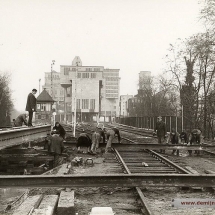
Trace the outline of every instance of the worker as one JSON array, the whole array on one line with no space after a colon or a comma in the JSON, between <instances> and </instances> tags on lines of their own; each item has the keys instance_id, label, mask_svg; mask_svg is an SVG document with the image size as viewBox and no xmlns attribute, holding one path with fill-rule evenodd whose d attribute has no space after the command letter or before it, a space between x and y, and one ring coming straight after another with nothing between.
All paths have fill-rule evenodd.
<instances>
[{"instance_id":1,"label":"worker","mask_svg":"<svg viewBox=\"0 0 215 215\"><path fill-rule=\"evenodd\" d=\"M100 136L102 137L102 141L104 145L105 143L105 130L103 126L102 128L98 128L98 130L100 134Z\"/></svg>"},{"instance_id":2,"label":"worker","mask_svg":"<svg viewBox=\"0 0 215 215\"><path fill-rule=\"evenodd\" d=\"M53 156L54 154L54 162L53 167L55 167L59 165L61 160L60 157L60 156L63 152L64 148L64 144L63 143L64 139L60 136L60 132L56 130L54 130L51 132L50 143L49 151Z\"/></svg>"},{"instance_id":3,"label":"worker","mask_svg":"<svg viewBox=\"0 0 215 215\"><path fill-rule=\"evenodd\" d=\"M189 143L187 143L191 145L193 144L197 144L201 145L202 143L202 135L201 130L197 129L193 129L190 134L189 137ZM190 156L192 154L192 150L188 150ZM195 154L199 154L199 151L195 150Z\"/></svg>"},{"instance_id":4,"label":"worker","mask_svg":"<svg viewBox=\"0 0 215 215\"><path fill-rule=\"evenodd\" d=\"M86 153L92 154L91 150L92 142L92 141L87 133L85 133L84 129L83 132L79 135L76 146L78 151L76 152L79 153L80 153L81 147L87 147L87 151Z\"/></svg>"},{"instance_id":5,"label":"worker","mask_svg":"<svg viewBox=\"0 0 215 215\"><path fill-rule=\"evenodd\" d=\"M166 142L174 144L179 144L179 133L174 130L176 129L172 128L170 133L169 136L168 141ZM172 153L173 155L176 151L176 150L173 150ZM177 150L177 155L179 154L179 150Z\"/></svg>"},{"instance_id":6,"label":"worker","mask_svg":"<svg viewBox=\"0 0 215 215\"><path fill-rule=\"evenodd\" d=\"M53 126L53 130L55 130L59 131L60 135L64 140L65 138L66 132L62 125L58 122L56 122L54 128Z\"/></svg>"},{"instance_id":7,"label":"worker","mask_svg":"<svg viewBox=\"0 0 215 215\"><path fill-rule=\"evenodd\" d=\"M164 144L166 135L166 126L165 122L162 121L162 117L160 116L157 118L158 120L155 127L155 131L157 135L158 140L158 144ZM159 151L165 153L165 150L160 149L162 150Z\"/></svg>"},{"instance_id":8,"label":"worker","mask_svg":"<svg viewBox=\"0 0 215 215\"><path fill-rule=\"evenodd\" d=\"M27 111L26 113L22 114L21 114L15 119L14 124L15 127L19 127L23 125L24 123L27 127L27 124L28 126L27 119L29 115Z\"/></svg>"},{"instance_id":9,"label":"worker","mask_svg":"<svg viewBox=\"0 0 215 215\"><path fill-rule=\"evenodd\" d=\"M119 131L115 126L114 128L110 129L106 132L107 138L107 142L105 150L105 153L107 153L111 147L112 146L112 142L115 136L118 136L118 143L120 143L121 139Z\"/></svg>"},{"instance_id":10,"label":"worker","mask_svg":"<svg viewBox=\"0 0 215 215\"><path fill-rule=\"evenodd\" d=\"M92 153L96 153L97 149L99 148L99 144L100 142L101 136L99 132L99 128L96 128L92 135L92 144L91 149Z\"/></svg>"},{"instance_id":11,"label":"worker","mask_svg":"<svg viewBox=\"0 0 215 215\"><path fill-rule=\"evenodd\" d=\"M188 142L188 136L186 130L185 129L181 132L180 136L180 139L182 144L187 144Z\"/></svg>"}]
</instances>

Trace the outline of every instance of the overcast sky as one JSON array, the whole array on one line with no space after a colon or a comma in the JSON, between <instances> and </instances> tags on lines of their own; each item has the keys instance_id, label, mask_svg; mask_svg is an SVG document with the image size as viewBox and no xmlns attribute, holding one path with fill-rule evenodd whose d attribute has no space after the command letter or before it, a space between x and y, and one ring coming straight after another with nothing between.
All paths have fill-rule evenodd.
<instances>
[{"instance_id":1,"label":"overcast sky","mask_svg":"<svg viewBox=\"0 0 215 215\"><path fill-rule=\"evenodd\" d=\"M56 72L60 72L60 65L70 65L75 56L80 56L83 66L104 66L105 68L120 69L121 85L121 89L120 94L135 94L137 91L138 72L143 71L151 71L153 75L161 73L164 66L164 61L162 60L166 54L170 43L174 43L177 38L186 38L197 32L200 27L198 21L199 9L198 0L33 0L0 0L0 72L11 72L11 85L13 92L13 96L15 107L19 110L24 110L28 93L34 88L39 88L39 80L41 77L41 84L44 84L44 72L50 72L51 61L55 59L56 63L53 68Z\"/></svg>"}]
</instances>

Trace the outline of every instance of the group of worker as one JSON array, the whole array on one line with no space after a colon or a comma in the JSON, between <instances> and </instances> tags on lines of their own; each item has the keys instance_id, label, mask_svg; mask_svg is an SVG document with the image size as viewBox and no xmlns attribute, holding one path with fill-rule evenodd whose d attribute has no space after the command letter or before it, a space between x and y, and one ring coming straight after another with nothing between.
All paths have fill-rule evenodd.
<instances>
[{"instance_id":1,"label":"group of worker","mask_svg":"<svg viewBox=\"0 0 215 215\"><path fill-rule=\"evenodd\" d=\"M105 136L105 130L104 128L96 127L95 131L92 134L90 139L90 137L83 129L83 132L79 135L76 146L79 154L81 151L81 147L87 147L87 153L94 154L96 154L97 150L98 150L101 138L104 145L106 143L106 139L107 137L107 143L105 149L105 153L108 153L111 149L112 143L115 136L119 137L118 138L118 142L120 143L121 139L119 130L115 127L107 130L106 132L106 138Z\"/></svg>"},{"instance_id":2,"label":"group of worker","mask_svg":"<svg viewBox=\"0 0 215 215\"><path fill-rule=\"evenodd\" d=\"M78 137L76 146L77 148L77 153L81 153L81 147L85 147L87 148L87 152L85 152L93 155L97 153L99 146L101 139L104 145L105 144L107 138L107 143L105 149L105 153L108 153L111 149L112 143L115 136L115 134L118 138L118 142L120 143L121 139L119 130L115 127L110 129L105 132L105 129L103 128L96 127L90 138L90 135L86 133L84 129L83 129L82 133L80 133ZM64 149L64 144L66 132L62 125L58 122L56 122L54 127L52 128L51 135L48 134L48 135L45 142L45 147L50 153L50 154L54 156L54 167L58 165L60 161L60 155L63 153Z\"/></svg>"},{"instance_id":3,"label":"group of worker","mask_svg":"<svg viewBox=\"0 0 215 215\"><path fill-rule=\"evenodd\" d=\"M162 117L160 116L159 115L155 128L155 133L153 134L157 134L158 142L158 144L170 143L173 144L181 144L179 143L191 145L194 144L202 144L202 134L200 129L194 129L190 131L192 132L188 132L184 130L181 133L181 134L178 133L175 128L172 128L169 134L170 135L167 135L165 122L162 121ZM188 150L190 156L192 154L192 150ZM173 149L172 154L173 154L177 151ZM196 154L199 154L199 151L195 151ZM165 150L164 150L159 151L165 153Z\"/></svg>"}]
</instances>

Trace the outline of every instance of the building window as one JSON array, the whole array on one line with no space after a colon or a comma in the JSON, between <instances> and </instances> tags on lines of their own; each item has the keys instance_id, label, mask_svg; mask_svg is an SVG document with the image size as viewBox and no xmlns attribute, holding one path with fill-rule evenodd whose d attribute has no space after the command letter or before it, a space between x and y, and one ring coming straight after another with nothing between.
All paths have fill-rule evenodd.
<instances>
[{"instance_id":1,"label":"building window","mask_svg":"<svg viewBox=\"0 0 215 215\"><path fill-rule=\"evenodd\" d=\"M90 109L95 109L95 99L90 99Z\"/></svg>"},{"instance_id":2,"label":"building window","mask_svg":"<svg viewBox=\"0 0 215 215\"><path fill-rule=\"evenodd\" d=\"M94 71L100 71L100 68L94 68Z\"/></svg>"},{"instance_id":3,"label":"building window","mask_svg":"<svg viewBox=\"0 0 215 215\"><path fill-rule=\"evenodd\" d=\"M86 68L86 71L92 71L92 68Z\"/></svg>"},{"instance_id":4,"label":"building window","mask_svg":"<svg viewBox=\"0 0 215 215\"><path fill-rule=\"evenodd\" d=\"M96 73L91 73L91 78L96 78Z\"/></svg>"},{"instance_id":5,"label":"building window","mask_svg":"<svg viewBox=\"0 0 215 215\"><path fill-rule=\"evenodd\" d=\"M76 68L72 68L72 71L76 71Z\"/></svg>"},{"instance_id":6,"label":"building window","mask_svg":"<svg viewBox=\"0 0 215 215\"><path fill-rule=\"evenodd\" d=\"M107 77L106 80L109 81L118 81L120 79L113 77Z\"/></svg>"},{"instance_id":7,"label":"building window","mask_svg":"<svg viewBox=\"0 0 215 215\"><path fill-rule=\"evenodd\" d=\"M82 109L89 109L89 99L82 99Z\"/></svg>"},{"instance_id":8,"label":"building window","mask_svg":"<svg viewBox=\"0 0 215 215\"><path fill-rule=\"evenodd\" d=\"M89 78L89 73L82 73L82 78Z\"/></svg>"},{"instance_id":9,"label":"building window","mask_svg":"<svg viewBox=\"0 0 215 215\"><path fill-rule=\"evenodd\" d=\"M65 67L64 70L64 75L69 75L69 70L71 70L67 67Z\"/></svg>"},{"instance_id":10,"label":"building window","mask_svg":"<svg viewBox=\"0 0 215 215\"><path fill-rule=\"evenodd\" d=\"M46 105L45 104L41 104L41 111L46 111Z\"/></svg>"},{"instance_id":11,"label":"building window","mask_svg":"<svg viewBox=\"0 0 215 215\"><path fill-rule=\"evenodd\" d=\"M81 74L80 71L77 75L77 78L81 78Z\"/></svg>"},{"instance_id":12,"label":"building window","mask_svg":"<svg viewBox=\"0 0 215 215\"><path fill-rule=\"evenodd\" d=\"M82 100L78 99L76 101L76 107L77 109L81 109L80 101Z\"/></svg>"},{"instance_id":13,"label":"building window","mask_svg":"<svg viewBox=\"0 0 215 215\"><path fill-rule=\"evenodd\" d=\"M106 86L106 89L118 89L118 86Z\"/></svg>"},{"instance_id":14,"label":"building window","mask_svg":"<svg viewBox=\"0 0 215 215\"><path fill-rule=\"evenodd\" d=\"M106 93L118 93L118 90L106 90Z\"/></svg>"}]
</instances>

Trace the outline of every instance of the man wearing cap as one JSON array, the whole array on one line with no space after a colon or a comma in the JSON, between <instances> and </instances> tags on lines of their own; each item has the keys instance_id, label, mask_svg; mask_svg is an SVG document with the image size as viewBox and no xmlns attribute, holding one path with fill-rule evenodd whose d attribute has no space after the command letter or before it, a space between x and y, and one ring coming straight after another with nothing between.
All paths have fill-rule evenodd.
<instances>
[{"instance_id":1,"label":"man wearing cap","mask_svg":"<svg viewBox=\"0 0 215 215\"><path fill-rule=\"evenodd\" d=\"M33 112L36 112L36 100L35 95L37 92L36 88L35 90L34 88L30 94L29 92L27 99L26 108L25 110L29 112L28 126L30 127L34 125L32 125Z\"/></svg>"},{"instance_id":2,"label":"man wearing cap","mask_svg":"<svg viewBox=\"0 0 215 215\"><path fill-rule=\"evenodd\" d=\"M156 134L157 132L158 144L164 144L164 142L166 134L166 124L162 121L162 117L160 116L159 115L158 120L156 124L155 130ZM165 153L165 150L159 150L164 153Z\"/></svg>"},{"instance_id":3,"label":"man wearing cap","mask_svg":"<svg viewBox=\"0 0 215 215\"><path fill-rule=\"evenodd\" d=\"M28 125L27 122L28 113L23 113L25 114L21 114L15 119L14 124L15 127L19 127L23 125L23 123L27 126Z\"/></svg>"}]
</instances>

